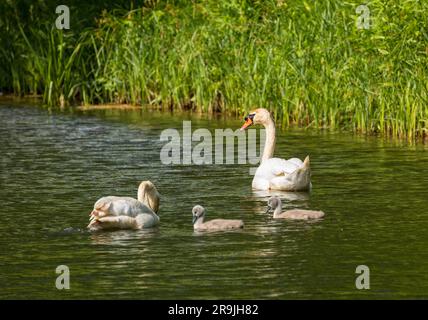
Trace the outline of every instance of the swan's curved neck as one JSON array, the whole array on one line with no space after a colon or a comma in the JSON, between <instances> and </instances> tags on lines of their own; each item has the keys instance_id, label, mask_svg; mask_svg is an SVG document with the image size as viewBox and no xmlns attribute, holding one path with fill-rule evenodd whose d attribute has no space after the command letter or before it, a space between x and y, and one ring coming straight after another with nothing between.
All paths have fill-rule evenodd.
<instances>
[{"instance_id":1,"label":"swan's curved neck","mask_svg":"<svg viewBox=\"0 0 428 320\"><path fill-rule=\"evenodd\" d=\"M201 216L196 220L194 224L195 226L199 226L203 224L204 220L204 215Z\"/></svg>"},{"instance_id":2,"label":"swan's curved neck","mask_svg":"<svg viewBox=\"0 0 428 320\"><path fill-rule=\"evenodd\" d=\"M276 139L275 124L272 118L270 116L268 122L264 124L264 126L266 130L266 137L264 149L261 161L262 162L269 159L273 157L275 146Z\"/></svg>"},{"instance_id":3,"label":"swan's curved neck","mask_svg":"<svg viewBox=\"0 0 428 320\"><path fill-rule=\"evenodd\" d=\"M138 189L137 198L138 201L144 203L145 199L145 191L143 187L139 187Z\"/></svg>"},{"instance_id":4,"label":"swan's curved neck","mask_svg":"<svg viewBox=\"0 0 428 320\"><path fill-rule=\"evenodd\" d=\"M149 186L142 184L139 185L137 196L137 200L142 203L148 207L155 213L157 213L159 209L159 195L155 187L153 186Z\"/></svg>"}]
</instances>

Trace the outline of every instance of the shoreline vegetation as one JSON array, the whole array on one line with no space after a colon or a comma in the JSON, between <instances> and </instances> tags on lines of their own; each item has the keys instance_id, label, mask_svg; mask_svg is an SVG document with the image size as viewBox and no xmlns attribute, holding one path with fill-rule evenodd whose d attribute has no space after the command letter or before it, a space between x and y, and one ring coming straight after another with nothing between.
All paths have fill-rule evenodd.
<instances>
[{"instance_id":1,"label":"shoreline vegetation","mask_svg":"<svg viewBox=\"0 0 428 320\"><path fill-rule=\"evenodd\" d=\"M405 2L372 0L369 4L371 24L369 29L359 29L356 24L360 2L276 0L258 1L217 0L195 1L116 1L87 2L70 0L71 30L55 29L55 1L34 0L3 1L0 5L0 91L5 95L40 95L47 106L132 105L151 105L167 110L191 110L199 112L225 112L240 115L255 107L264 107L274 111L276 122L284 127L297 125L305 127L337 129L404 138L411 140L426 138L428 131L428 2L415 0Z\"/></svg>"}]
</instances>

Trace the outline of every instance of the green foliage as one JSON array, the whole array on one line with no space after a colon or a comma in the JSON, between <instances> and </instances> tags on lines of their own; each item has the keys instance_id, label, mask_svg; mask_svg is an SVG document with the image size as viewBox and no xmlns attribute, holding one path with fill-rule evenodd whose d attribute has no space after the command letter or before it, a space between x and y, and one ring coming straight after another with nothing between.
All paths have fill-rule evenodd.
<instances>
[{"instance_id":1,"label":"green foliage","mask_svg":"<svg viewBox=\"0 0 428 320\"><path fill-rule=\"evenodd\" d=\"M55 106L62 95L69 104L81 101L87 104L112 102L159 105L166 108L187 109L210 112L217 111L243 113L254 107L263 106L272 110L285 127L294 124L306 126L350 129L358 131L413 138L426 135L428 118L427 96L428 84L428 1L399 1L373 0L368 3L371 13L371 28L367 30L356 28L358 1L275 1L209 0L205 1L145 1L144 6L131 10L104 10L98 17L96 24L78 30L60 31L53 28L54 19L48 23L45 19L17 28L4 19L7 31L0 35L5 42L1 49L0 86L18 94L41 92L46 103Z\"/></svg>"}]
</instances>

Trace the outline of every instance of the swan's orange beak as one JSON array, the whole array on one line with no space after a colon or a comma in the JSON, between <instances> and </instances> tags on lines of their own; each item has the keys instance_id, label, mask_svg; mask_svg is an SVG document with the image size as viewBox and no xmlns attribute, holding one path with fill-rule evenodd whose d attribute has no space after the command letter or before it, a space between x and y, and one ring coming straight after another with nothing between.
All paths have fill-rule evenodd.
<instances>
[{"instance_id":1,"label":"swan's orange beak","mask_svg":"<svg viewBox=\"0 0 428 320\"><path fill-rule=\"evenodd\" d=\"M246 129L253 124L253 122L252 117L248 116L244 118L245 122L240 129L242 131Z\"/></svg>"}]
</instances>

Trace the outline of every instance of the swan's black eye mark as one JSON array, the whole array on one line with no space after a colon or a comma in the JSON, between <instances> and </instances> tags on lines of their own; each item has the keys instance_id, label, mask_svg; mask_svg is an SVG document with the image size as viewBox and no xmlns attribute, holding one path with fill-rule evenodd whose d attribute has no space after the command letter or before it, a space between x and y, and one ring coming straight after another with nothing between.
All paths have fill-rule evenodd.
<instances>
[{"instance_id":1,"label":"swan's black eye mark","mask_svg":"<svg viewBox=\"0 0 428 320\"><path fill-rule=\"evenodd\" d=\"M243 119L246 121L249 119L253 121L253 119L255 115L256 114L250 114Z\"/></svg>"}]
</instances>

